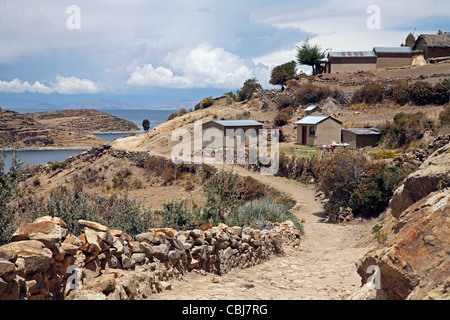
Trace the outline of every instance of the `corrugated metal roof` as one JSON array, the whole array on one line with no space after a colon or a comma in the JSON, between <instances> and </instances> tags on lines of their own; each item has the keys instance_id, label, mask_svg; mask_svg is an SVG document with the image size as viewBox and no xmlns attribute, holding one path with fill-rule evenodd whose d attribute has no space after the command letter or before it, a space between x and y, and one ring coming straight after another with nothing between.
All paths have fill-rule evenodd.
<instances>
[{"instance_id":1,"label":"corrugated metal roof","mask_svg":"<svg viewBox=\"0 0 450 320\"><path fill-rule=\"evenodd\" d=\"M263 123L253 120L215 120L211 121L214 122L220 125L227 127L236 127L255 126L261 126L264 124Z\"/></svg>"},{"instance_id":2,"label":"corrugated metal roof","mask_svg":"<svg viewBox=\"0 0 450 320\"><path fill-rule=\"evenodd\" d=\"M409 53L411 52L411 48L409 47L374 47L373 50L376 54L376 52L391 53Z\"/></svg>"},{"instance_id":3,"label":"corrugated metal roof","mask_svg":"<svg viewBox=\"0 0 450 320\"><path fill-rule=\"evenodd\" d=\"M308 106L305 110L306 111L311 111L315 109L316 108L318 108L318 105L312 105Z\"/></svg>"},{"instance_id":4,"label":"corrugated metal roof","mask_svg":"<svg viewBox=\"0 0 450 320\"><path fill-rule=\"evenodd\" d=\"M343 130L354 133L354 134L359 135L379 135L380 133L377 128L370 127L368 128L355 128L341 129Z\"/></svg>"},{"instance_id":5,"label":"corrugated metal roof","mask_svg":"<svg viewBox=\"0 0 450 320\"><path fill-rule=\"evenodd\" d=\"M349 52L343 51L332 51L328 53L329 57L347 57L351 58L358 57L376 57L375 53L372 51L347 51Z\"/></svg>"},{"instance_id":6,"label":"corrugated metal roof","mask_svg":"<svg viewBox=\"0 0 450 320\"><path fill-rule=\"evenodd\" d=\"M330 116L326 115L310 115L312 116L307 116L303 118L296 122L296 124L317 124L327 119L328 118L330 118Z\"/></svg>"}]
</instances>

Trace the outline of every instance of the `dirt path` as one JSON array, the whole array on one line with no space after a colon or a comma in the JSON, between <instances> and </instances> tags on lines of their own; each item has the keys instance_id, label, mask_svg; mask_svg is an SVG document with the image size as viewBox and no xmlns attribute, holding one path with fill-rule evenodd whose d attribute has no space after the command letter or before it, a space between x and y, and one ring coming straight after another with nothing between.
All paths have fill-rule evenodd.
<instances>
[{"instance_id":1,"label":"dirt path","mask_svg":"<svg viewBox=\"0 0 450 320\"><path fill-rule=\"evenodd\" d=\"M177 300L192 299L211 300L226 299L232 300L261 299L296 299L340 299L361 285L360 277L356 272L355 262L370 249L356 246L362 239L362 235L370 230L374 222L369 222L340 225L327 224L323 222L323 211L321 205L314 200L315 191L296 182L279 177L263 176L256 172L250 172L242 168L234 167L233 171L243 175L249 175L258 180L292 196L298 202L294 212L298 218L304 221L305 234L302 238L300 248L286 248L286 256L277 256L259 265L246 269L236 269L223 276L211 274L188 273L183 281L172 281L172 290L153 295L151 299L164 300Z\"/></svg>"}]
</instances>

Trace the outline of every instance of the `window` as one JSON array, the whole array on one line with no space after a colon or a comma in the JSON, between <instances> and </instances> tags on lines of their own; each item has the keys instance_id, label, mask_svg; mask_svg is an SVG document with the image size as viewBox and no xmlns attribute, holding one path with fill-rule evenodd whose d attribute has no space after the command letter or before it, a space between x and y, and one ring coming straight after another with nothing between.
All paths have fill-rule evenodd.
<instances>
[{"instance_id":1,"label":"window","mask_svg":"<svg viewBox=\"0 0 450 320\"><path fill-rule=\"evenodd\" d=\"M310 128L309 126L309 136L315 136L316 131L316 127L315 126L311 126Z\"/></svg>"}]
</instances>

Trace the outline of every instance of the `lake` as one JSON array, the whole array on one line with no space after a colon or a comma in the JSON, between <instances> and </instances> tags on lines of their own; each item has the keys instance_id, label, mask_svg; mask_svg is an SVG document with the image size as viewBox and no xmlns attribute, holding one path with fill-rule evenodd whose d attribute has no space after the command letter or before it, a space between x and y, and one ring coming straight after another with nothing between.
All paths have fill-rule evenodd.
<instances>
[{"instance_id":1,"label":"lake","mask_svg":"<svg viewBox=\"0 0 450 320\"><path fill-rule=\"evenodd\" d=\"M160 124L166 121L170 114L177 111L175 110L100 110L102 111L134 123L141 127L143 119L148 119L151 125L151 129ZM31 150L29 151L19 151L19 156L24 162L24 166L38 164L48 163L50 161L61 161L70 156L74 156L84 151L85 150ZM125 136L129 136L129 133L115 134L95 134L98 136L107 141L112 141L115 139L120 138ZM5 167L8 172L11 165L12 153L9 151L4 151L5 157ZM22 113L29 112L34 112L37 110L18 110ZM38 110L41 111L48 111L46 110Z\"/></svg>"},{"instance_id":2,"label":"lake","mask_svg":"<svg viewBox=\"0 0 450 320\"><path fill-rule=\"evenodd\" d=\"M28 150L26 151L18 151L19 157L24 163L23 165L24 167L32 165L58 161L62 161L71 156L75 156L86 150ZM12 156L12 151L2 151L5 156L5 162L4 171L8 171L11 166Z\"/></svg>"}]
</instances>

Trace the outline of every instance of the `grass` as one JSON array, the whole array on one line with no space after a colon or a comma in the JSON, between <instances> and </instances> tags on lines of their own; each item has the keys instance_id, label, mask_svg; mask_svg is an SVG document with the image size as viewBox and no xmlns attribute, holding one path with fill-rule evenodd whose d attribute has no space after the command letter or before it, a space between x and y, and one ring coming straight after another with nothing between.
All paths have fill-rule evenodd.
<instances>
[{"instance_id":1,"label":"grass","mask_svg":"<svg viewBox=\"0 0 450 320\"><path fill-rule=\"evenodd\" d=\"M283 153L289 156L309 157L314 155L319 156L321 152L317 150L316 149L315 147L305 146L292 143L280 143L279 150L280 153ZM295 148L293 149L295 150L299 148L303 151L301 152L291 152L291 147Z\"/></svg>"}]
</instances>

